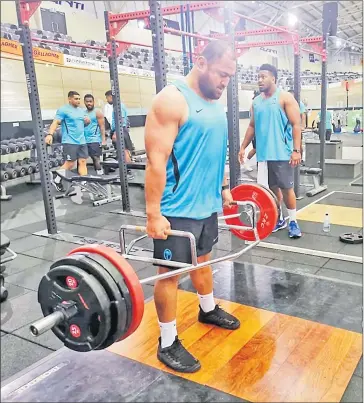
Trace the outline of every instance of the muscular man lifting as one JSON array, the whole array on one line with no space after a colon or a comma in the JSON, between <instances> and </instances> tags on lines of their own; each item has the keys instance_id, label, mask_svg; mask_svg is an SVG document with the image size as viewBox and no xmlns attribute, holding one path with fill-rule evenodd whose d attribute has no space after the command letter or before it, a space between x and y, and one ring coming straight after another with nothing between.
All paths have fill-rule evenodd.
<instances>
[{"instance_id":1,"label":"muscular man lifting","mask_svg":"<svg viewBox=\"0 0 364 403\"><path fill-rule=\"evenodd\" d=\"M173 269L168 264L168 260L191 263L191 253L188 239L167 235L170 229L192 232L196 239L198 262L205 262L211 259L212 246L218 242L218 226L217 215L222 209L223 202L228 206L233 200L224 174L227 151L228 125L223 105L217 102L223 93L236 69L236 61L234 53L226 42L212 41L197 59L193 68L183 81L179 81L165 87L155 98L146 119L145 142L147 161L145 181L147 224L147 234L154 239L154 257L165 260L165 266L157 268L160 274ZM154 298L161 332L157 355L159 360L174 370L182 372L194 372L200 369L200 362L186 350L177 336L176 317L178 275L170 278L157 281L155 285ZM211 266L190 272L193 287L197 290L200 306L198 320L203 323L218 326L232 331L240 326L239 320L225 311L215 303L213 293L213 279Z\"/></svg>"}]
</instances>

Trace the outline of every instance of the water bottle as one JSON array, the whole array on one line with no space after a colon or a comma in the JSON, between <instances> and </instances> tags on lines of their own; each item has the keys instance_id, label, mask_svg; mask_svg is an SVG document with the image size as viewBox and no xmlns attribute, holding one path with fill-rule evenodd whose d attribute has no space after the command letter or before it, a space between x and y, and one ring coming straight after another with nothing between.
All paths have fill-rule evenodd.
<instances>
[{"instance_id":1,"label":"water bottle","mask_svg":"<svg viewBox=\"0 0 364 403\"><path fill-rule=\"evenodd\" d=\"M323 231L326 232L330 232L330 222L329 215L330 214L326 213L325 214L323 225Z\"/></svg>"}]
</instances>

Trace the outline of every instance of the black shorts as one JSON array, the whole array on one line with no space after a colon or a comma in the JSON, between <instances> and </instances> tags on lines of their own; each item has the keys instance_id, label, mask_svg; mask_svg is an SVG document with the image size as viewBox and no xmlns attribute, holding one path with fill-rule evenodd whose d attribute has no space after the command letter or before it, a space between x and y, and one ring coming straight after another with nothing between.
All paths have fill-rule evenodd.
<instances>
[{"instance_id":1,"label":"black shorts","mask_svg":"<svg viewBox=\"0 0 364 403\"><path fill-rule=\"evenodd\" d=\"M90 157L100 157L102 154L102 148L100 143L99 142L95 142L93 143L89 143L87 144L88 148L88 153Z\"/></svg>"},{"instance_id":2,"label":"black shorts","mask_svg":"<svg viewBox=\"0 0 364 403\"><path fill-rule=\"evenodd\" d=\"M268 183L270 188L275 187L282 189L289 189L293 188L294 184L294 166L290 165L289 161L267 161L268 171Z\"/></svg>"},{"instance_id":3,"label":"black shorts","mask_svg":"<svg viewBox=\"0 0 364 403\"><path fill-rule=\"evenodd\" d=\"M125 149L129 151L133 151L134 150L134 146L131 139L130 134L129 128L125 127L123 128L124 140L124 145ZM117 149L117 145L116 141L113 140L112 143L115 149Z\"/></svg>"},{"instance_id":4,"label":"black shorts","mask_svg":"<svg viewBox=\"0 0 364 403\"><path fill-rule=\"evenodd\" d=\"M197 256L203 256L211 252L214 244L218 243L218 224L217 213L215 213L207 219L197 220L186 218L180 218L166 217L171 225L171 229L189 232L195 236L196 244ZM188 238L173 236L169 236L166 240L154 239L154 258L161 259L166 261L170 260L185 263L192 263L190 242ZM169 267L166 263L165 268L177 269L173 267Z\"/></svg>"},{"instance_id":5,"label":"black shorts","mask_svg":"<svg viewBox=\"0 0 364 403\"><path fill-rule=\"evenodd\" d=\"M63 154L65 161L75 161L79 159L87 159L88 157L88 148L87 144L80 145L74 144L62 144Z\"/></svg>"}]
</instances>

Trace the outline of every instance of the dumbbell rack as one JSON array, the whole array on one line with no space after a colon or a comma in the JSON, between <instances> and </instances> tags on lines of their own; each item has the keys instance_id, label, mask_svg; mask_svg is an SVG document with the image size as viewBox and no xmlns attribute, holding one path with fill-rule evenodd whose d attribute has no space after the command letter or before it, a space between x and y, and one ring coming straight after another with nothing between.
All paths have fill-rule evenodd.
<instances>
[{"instance_id":1,"label":"dumbbell rack","mask_svg":"<svg viewBox=\"0 0 364 403\"><path fill-rule=\"evenodd\" d=\"M1 200L11 200L12 196L7 194L7 188L21 183L34 184L40 184L39 173L39 165L38 163L36 145L34 136L29 137L19 138L14 138L1 141ZM61 156L54 152L50 154L49 163L49 168L51 169L63 164L63 160ZM50 148L50 150L60 148L60 144L56 144ZM26 178L29 180L25 182Z\"/></svg>"}]
</instances>

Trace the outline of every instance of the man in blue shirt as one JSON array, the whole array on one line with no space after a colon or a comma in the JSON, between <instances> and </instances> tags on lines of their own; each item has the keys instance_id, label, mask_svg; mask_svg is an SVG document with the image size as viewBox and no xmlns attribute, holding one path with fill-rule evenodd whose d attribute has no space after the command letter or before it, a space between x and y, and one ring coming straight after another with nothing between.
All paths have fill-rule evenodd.
<instances>
[{"instance_id":1,"label":"man in blue shirt","mask_svg":"<svg viewBox=\"0 0 364 403\"><path fill-rule=\"evenodd\" d=\"M123 126L123 133L124 139L125 153L126 163L131 162L131 152L133 151L134 147L130 137L129 127L130 127L128 116L128 113L125 105L121 102L121 111ZM112 116L111 126L112 140L113 144L115 148L116 150L117 148L116 137L115 129L116 131L115 118L115 114L113 111Z\"/></svg>"},{"instance_id":2,"label":"man in blue shirt","mask_svg":"<svg viewBox=\"0 0 364 403\"><path fill-rule=\"evenodd\" d=\"M90 122L85 128L85 135L86 141L88 148L88 155L92 158L95 170L98 175L102 175L103 171L100 164L100 158L102 154L102 145L106 145L105 134L105 119L103 113L99 110L95 108L94 102L94 98L92 94L86 94L84 97L84 101L86 108L86 113L90 120Z\"/></svg>"},{"instance_id":3,"label":"man in blue shirt","mask_svg":"<svg viewBox=\"0 0 364 403\"><path fill-rule=\"evenodd\" d=\"M294 168L301 163L301 123L299 105L293 96L288 92L280 90L277 86L277 70L272 64L262 64L258 76L258 83L261 94L254 99L251 114L251 120L239 153L239 161L243 164L246 149L255 135L256 141L256 151L257 161L266 163L268 170L268 182L269 186L276 196L280 204L282 203L282 195L289 215L289 229L288 233L290 238L300 238L302 235L296 219L296 196L294 190ZM276 225L275 232L284 228L288 225L281 214Z\"/></svg>"},{"instance_id":4,"label":"man in blue shirt","mask_svg":"<svg viewBox=\"0 0 364 403\"><path fill-rule=\"evenodd\" d=\"M58 126L61 125L63 155L65 160L64 165L58 169L63 175L65 170L73 170L76 160L78 163L78 173L81 175L87 175L87 167L88 149L84 132L85 125L89 124L90 120L86 115L84 109L80 107L80 94L75 91L70 91L68 94L68 99L69 103L63 106L57 110L56 115L49 129L48 134L45 139L46 144L50 145L53 141L53 136ZM64 191L61 179L58 175L54 175L54 184L58 191Z\"/></svg>"},{"instance_id":5,"label":"man in blue shirt","mask_svg":"<svg viewBox=\"0 0 364 403\"><path fill-rule=\"evenodd\" d=\"M332 133L333 111L329 110L326 109L326 120L325 127L326 131L325 133L326 141L330 141ZM319 111L317 115L317 120L318 128L321 120L321 111Z\"/></svg>"},{"instance_id":6,"label":"man in blue shirt","mask_svg":"<svg viewBox=\"0 0 364 403\"><path fill-rule=\"evenodd\" d=\"M227 206L233 202L225 172L228 136L228 126L224 106L216 101L221 97L236 69L236 60L235 53L228 44L222 41L211 41L196 59L195 65L185 78L163 88L156 96L148 113L145 126L145 143L147 158L147 164L145 178L145 189L147 224L147 233L154 241L154 257L162 261L158 269L158 273L165 273L176 268L169 264L171 260L191 264L191 247L188 239L169 235L170 229L190 232L195 236L197 263L207 263L211 258L211 252L219 237L218 226L218 212L221 212L223 203ZM154 298L160 329L157 357L162 363L176 371L193 372L200 370L201 364L182 344L177 334L176 318L178 275L155 282ZM220 327L232 331L240 327L240 321L216 304L213 293L213 276L211 266L207 266L189 273L199 299L198 318L199 322Z\"/></svg>"}]
</instances>

